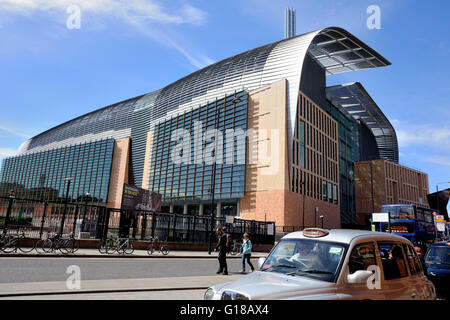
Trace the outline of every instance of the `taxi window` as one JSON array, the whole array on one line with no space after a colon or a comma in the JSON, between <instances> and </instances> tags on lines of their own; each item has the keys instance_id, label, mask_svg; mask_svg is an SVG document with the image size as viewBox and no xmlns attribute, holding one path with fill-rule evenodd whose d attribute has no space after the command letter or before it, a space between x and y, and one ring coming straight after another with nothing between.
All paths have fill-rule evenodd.
<instances>
[{"instance_id":1,"label":"taxi window","mask_svg":"<svg viewBox=\"0 0 450 320\"><path fill-rule=\"evenodd\" d=\"M409 245L403 244L404 251L406 254L406 259L408 263L411 274L412 275L420 274L422 270L421 269L420 261L416 254L415 255L415 250Z\"/></svg>"},{"instance_id":2,"label":"taxi window","mask_svg":"<svg viewBox=\"0 0 450 320\"><path fill-rule=\"evenodd\" d=\"M383 268L384 276L385 280L389 280L394 279L405 277L408 275L407 272L404 254L400 243L394 242L378 242L379 249Z\"/></svg>"},{"instance_id":3,"label":"taxi window","mask_svg":"<svg viewBox=\"0 0 450 320\"><path fill-rule=\"evenodd\" d=\"M280 243L279 247L274 253L274 255L278 258L288 258L292 256L296 251L296 243L294 242L284 241Z\"/></svg>"},{"instance_id":4,"label":"taxi window","mask_svg":"<svg viewBox=\"0 0 450 320\"><path fill-rule=\"evenodd\" d=\"M375 252L375 248L373 243L365 243L356 246L352 251L348 265L350 274L351 274L359 270L367 270L368 267L372 265L377 265L376 260Z\"/></svg>"}]
</instances>

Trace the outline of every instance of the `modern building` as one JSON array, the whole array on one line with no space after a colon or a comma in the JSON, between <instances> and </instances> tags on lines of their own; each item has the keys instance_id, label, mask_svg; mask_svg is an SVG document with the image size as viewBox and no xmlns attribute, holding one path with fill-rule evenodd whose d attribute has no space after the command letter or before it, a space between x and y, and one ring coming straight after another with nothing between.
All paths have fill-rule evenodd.
<instances>
[{"instance_id":1,"label":"modern building","mask_svg":"<svg viewBox=\"0 0 450 320\"><path fill-rule=\"evenodd\" d=\"M89 195L93 202L115 208L120 207L124 183L162 193L164 211L209 216L212 203L218 216L227 215L262 221L275 221L283 232L306 226L321 225L337 228L356 220L353 161L380 159L398 162L398 148L394 130L384 115L359 83L327 87L326 77L341 73L386 66L391 63L353 35L340 28L330 27L268 44L236 55L199 70L159 90L90 112L44 132L24 142L17 155L4 160L0 177L4 194L10 189L16 189L16 196L53 200L64 199L66 178L70 176L69 197L75 201Z\"/></svg>"},{"instance_id":2,"label":"modern building","mask_svg":"<svg viewBox=\"0 0 450 320\"><path fill-rule=\"evenodd\" d=\"M429 208L427 197L429 191L428 174L385 160L373 160L371 161L365 161L355 162L355 183L357 222L362 225L370 225L369 219L373 213L381 212L381 206L385 204L412 204L423 207Z\"/></svg>"},{"instance_id":3,"label":"modern building","mask_svg":"<svg viewBox=\"0 0 450 320\"><path fill-rule=\"evenodd\" d=\"M345 226L352 227L359 223L356 218L356 212L355 175L354 162L382 159L395 163L399 162L398 142L394 128L378 106L359 82L355 82L326 88L327 101L326 110L339 123L339 144L340 190L341 224Z\"/></svg>"}]
</instances>

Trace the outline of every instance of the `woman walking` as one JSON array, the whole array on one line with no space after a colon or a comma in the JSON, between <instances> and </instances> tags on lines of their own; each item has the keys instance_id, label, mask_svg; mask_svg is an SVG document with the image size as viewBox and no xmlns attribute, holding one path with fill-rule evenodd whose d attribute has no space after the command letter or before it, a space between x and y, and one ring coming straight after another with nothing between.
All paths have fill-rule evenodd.
<instances>
[{"instance_id":1,"label":"woman walking","mask_svg":"<svg viewBox=\"0 0 450 320\"><path fill-rule=\"evenodd\" d=\"M247 233L244 233L243 238L243 243L241 248L242 258L242 268L241 272L245 274L246 264L246 260L249 265L253 273L254 269L254 268L250 260L251 256L252 244Z\"/></svg>"}]
</instances>

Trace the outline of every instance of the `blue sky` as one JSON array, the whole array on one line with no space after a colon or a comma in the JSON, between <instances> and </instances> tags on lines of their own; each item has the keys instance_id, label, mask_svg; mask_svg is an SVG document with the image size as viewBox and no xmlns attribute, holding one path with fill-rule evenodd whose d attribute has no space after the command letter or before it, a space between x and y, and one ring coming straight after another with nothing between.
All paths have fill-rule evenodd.
<instances>
[{"instance_id":1,"label":"blue sky","mask_svg":"<svg viewBox=\"0 0 450 320\"><path fill-rule=\"evenodd\" d=\"M396 128L399 140L401 164L429 173L430 191L434 191L438 182L450 181L450 101L448 96L450 85L450 38L449 1L380 0L298 1L229 0L225 1L187 0L163 1L159 0L0 0L0 158L12 154L28 138L72 118L101 107L158 89L202 67L230 56L283 38L285 7L294 7L297 11L297 34L331 26L339 26L352 33L392 62L392 66L344 74L327 78L328 85L360 81ZM381 10L381 29L369 30L365 24L369 15L366 11L369 5L378 5ZM81 8L81 28L71 30L65 25L69 15L66 10L73 3ZM450 184L440 184L439 188L450 187Z\"/></svg>"}]
</instances>

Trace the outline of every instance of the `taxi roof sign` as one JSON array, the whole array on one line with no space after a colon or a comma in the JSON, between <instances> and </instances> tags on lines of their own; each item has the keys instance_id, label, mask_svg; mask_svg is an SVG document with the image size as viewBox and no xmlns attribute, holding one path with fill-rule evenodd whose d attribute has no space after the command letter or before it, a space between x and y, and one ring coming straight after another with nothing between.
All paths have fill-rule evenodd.
<instances>
[{"instance_id":1,"label":"taxi roof sign","mask_svg":"<svg viewBox=\"0 0 450 320\"><path fill-rule=\"evenodd\" d=\"M323 229L317 228L307 228L303 230L303 235L306 237L314 238L321 237L325 236L329 234L329 232Z\"/></svg>"}]
</instances>

